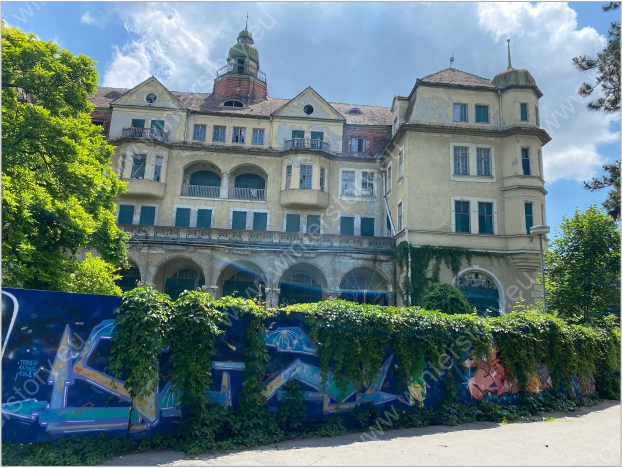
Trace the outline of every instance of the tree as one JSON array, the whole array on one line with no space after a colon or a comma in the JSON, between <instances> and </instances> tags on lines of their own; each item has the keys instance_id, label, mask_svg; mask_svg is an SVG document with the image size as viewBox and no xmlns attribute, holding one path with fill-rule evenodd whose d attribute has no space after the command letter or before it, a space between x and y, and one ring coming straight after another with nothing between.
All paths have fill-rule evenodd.
<instances>
[{"instance_id":1,"label":"tree","mask_svg":"<svg viewBox=\"0 0 622 468\"><path fill-rule=\"evenodd\" d=\"M613 189L609 192L607 200L603 203L603 207L607 210L608 215L612 217L615 221L620 221L620 160L617 160L615 163L602 165L606 173L600 178L592 178L592 182L584 181L584 187L592 192L607 187L613 187Z\"/></svg>"},{"instance_id":2,"label":"tree","mask_svg":"<svg viewBox=\"0 0 622 468\"><path fill-rule=\"evenodd\" d=\"M470 306L466 298L458 288L450 284L444 284L436 283L428 294L422 299L422 307L426 310L437 310L443 313L452 315L463 314L474 314L473 307Z\"/></svg>"},{"instance_id":3,"label":"tree","mask_svg":"<svg viewBox=\"0 0 622 468\"><path fill-rule=\"evenodd\" d=\"M578 92L582 97L590 97L596 88L600 85L603 91L603 96L587 104L587 108L591 110L611 113L620 112L620 22L612 22L609 31L609 40L606 48L595 57L583 55L579 56L573 58L573 63L576 68L581 71L598 70L596 84L583 83ZM603 8L603 12L614 11L620 8L620 2L611 2Z\"/></svg>"},{"instance_id":4,"label":"tree","mask_svg":"<svg viewBox=\"0 0 622 468\"><path fill-rule=\"evenodd\" d=\"M620 307L620 228L605 212L594 205L584 212L577 209L571 219L564 217L557 229L555 240L549 244L549 249L545 256L547 277L546 284L548 308L562 317L579 319L585 321L598 317Z\"/></svg>"},{"instance_id":5,"label":"tree","mask_svg":"<svg viewBox=\"0 0 622 468\"><path fill-rule=\"evenodd\" d=\"M89 251L85 259L76 263L74 272L63 276L62 282L58 282L60 286L59 290L69 292L91 294L122 296L122 292L121 288L115 284L115 280L122 278L116 272L116 268L99 257L93 257Z\"/></svg>"},{"instance_id":6,"label":"tree","mask_svg":"<svg viewBox=\"0 0 622 468\"><path fill-rule=\"evenodd\" d=\"M114 149L102 138L99 127L91 125L89 115L93 108L88 99L96 90L97 76L93 60L83 55L76 56L52 43L39 40L31 33L27 34L15 28L2 26L2 256L2 278L5 286L58 290L70 283L70 275L81 271L82 265L75 257L81 249L98 251L105 262L120 263L126 260L125 234L116 227L114 218L115 200L125 187L112 171L109 163ZM101 273L108 275L113 270L105 269Z\"/></svg>"}]
</instances>

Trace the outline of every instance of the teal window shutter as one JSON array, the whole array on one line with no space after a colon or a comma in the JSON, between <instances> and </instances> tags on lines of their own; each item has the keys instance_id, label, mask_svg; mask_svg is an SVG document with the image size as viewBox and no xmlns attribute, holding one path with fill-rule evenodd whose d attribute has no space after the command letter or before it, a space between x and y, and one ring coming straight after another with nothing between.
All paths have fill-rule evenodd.
<instances>
[{"instance_id":1,"label":"teal window shutter","mask_svg":"<svg viewBox=\"0 0 622 468\"><path fill-rule=\"evenodd\" d=\"M177 208L176 212L175 221L175 227L190 227L190 215L191 211L190 208Z\"/></svg>"},{"instance_id":2,"label":"teal window shutter","mask_svg":"<svg viewBox=\"0 0 622 468\"><path fill-rule=\"evenodd\" d=\"M479 203L478 207L479 221L479 234L493 234L493 220L492 203Z\"/></svg>"},{"instance_id":3,"label":"teal window shutter","mask_svg":"<svg viewBox=\"0 0 622 468\"><path fill-rule=\"evenodd\" d=\"M320 215L308 215L307 217L307 221L306 232L310 234L320 234L321 232L321 221Z\"/></svg>"},{"instance_id":4,"label":"teal window shutter","mask_svg":"<svg viewBox=\"0 0 622 468\"><path fill-rule=\"evenodd\" d=\"M221 183L221 177L217 174L211 171L197 171L192 174L190 178L189 185L196 185L205 186L220 187Z\"/></svg>"},{"instance_id":5,"label":"teal window shutter","mask_svg":"<svg viewBox=\"0 0 622 468\"><path fill-rule=\"evenodd\" d=\"M296 233L300 232L300 215L296 214L287 214L286 217L286 232L291 232Z\"/></svg>"},{"instance_id":6,"label":"teal window shutter","mask_svg":"<svg viewBox=\"0 0 622 468\"><path fill-rule=\"evenodd\" d=\"M390 233L391 231L391 221L389 215L387 215L387 219L386 220L387 226L386 226Z\"/></svg>"},{"instance_id":7,"label":"teal window shutter","mask_svg":"<svg viewBox=\"0 0 622 468\"><path fill-rule=\"evenodd\" d=\"M255 212L253 218L253 230L256 231L267 231L267 213L257 212Z\"/></svg>"},{"instance_id":8,"label":"teal window shutter","mask_svg":"<svg viewBox=\"0 0 622 468\"><path fill-rule=\"evenodd\" d=\"M164 131L164 121L162 120L152 120L151 123L151 128L159 130Z\"/></svg>"},{"instance_id":9,"label":"teal window shutter","mask_svg":"<svg viewBox=\"0 0 622 468\"><path fill-rule=\"evenodd\" d=\"M354 234L354 222L355 218L351 216L346 216L348 217L341 217L341 227L340 234L343 235L348 235L353 236Z\"/></svg>"},{"instance_id":10,"label":"teal window shutter","mask_svg":"<svg viewBox=\"0 0 622 468\"><path fill-rule=\"evenodd\" d=\"M374 223L375 219L373 218L361 218L361 236L374 236Z\"/></svg>"},{"instance_id":11,"label":"teal window shutter","mask_svg":"<svg viewBox=\"0 0 622 468\"><path fill-rule=\"evenodd\" d=\"M312 130L311 135L311 139L323 141L323 132L313 132Z\"/></svg>"},{"instance_id":12,"label":"teal window shutter","mask_svg":"<svg viewBox=\"0 0 622 468\"><path fill-rule=\"evenodd\" d=\"M143 206L141 208L139 224L142 225L155 225L155 214L156 208L151 206Z\"/></svg>"},{"instance_id":13,"label":"teal window shutter","mask_svg":"<svg viewBox=\"0 0 622 468\"><path fill-rule=\"evenodd\" d=\"M455 224L456 232L470 233L470 223L469 202L465 201L455 201Z\"/></svg>"},{"instance_id":14,"label":"teal window shutter","mask_svg":"<svg viewBox=\"0 0 622 468\"><path fill-rule=\"evenodd\" d=\"M133 224L133 219L135 207L132 205L121 205L119 208L118 224Z\"/></svg>"},{"instance_id":15,"label":"teal window shutter","mask_svg":"<svg viewBox=\"0 0 622 468\"><path fill-rule=\"evenodd\" d=\"M197 220L197 228L211 228L212 210L210 209L198 209Z\"/></svg>"},{"instance_id":16,"label":"teal window shutter","mask_svg":"<svg viewBox=\"0 0 622 468\"><path fill-rule=\"evenodd\" d=\"M489 123L489 117L488 106L476 106L476 123Z\"/></svg>"},{"instance_id":17,"label":"teal window shutter","mask_svg":"<svg viewBox=\"0 0 622 468\"><path fill-rule=\"evenodd\" d=\"M533 203L525 203L525 218L527 234L530 234L530 230L533 226Z\"/></svg>"},{"instance_id":18,"label":"teal window shutter","mask_svg":"<svg viewBox=\"0 0 622 468\"><path fill-rule=\"evenodd\" d=\"M528 104L524 103L521 103L520 105L521 121L528 121Z\"/></svg>"},{"instance_id":19,"label":"teal window shutter","mask_svg":"<svg viewBox=\"0 0 622 468\"><path fill-rule=\"evenodd\" d=\"M243 211L234 211L232 217L232 229L245 230L246 228L246 222L247 212Z\"/></svg>"},{"instance_id":20,"label":"teal window shutter","mask_svg":"<svg viewBox=\"0 0 622 468\"><path fill-rule=\"evenodd\" d=\"M144 128L145 124L145 120L143 119L132 119L132 127L135 128Z\"/></svg>"},{"instance_id":21,"label":"teal window shutter","mask_svg":"<svg viewBox=\"0 0 622 468\"><path fill-rule=\"evenodd\" d=\"M304 133L306 132L299 130L296 130L292 131L292 139L303 139L304 137Z\"/></svg>"}]
</instances>

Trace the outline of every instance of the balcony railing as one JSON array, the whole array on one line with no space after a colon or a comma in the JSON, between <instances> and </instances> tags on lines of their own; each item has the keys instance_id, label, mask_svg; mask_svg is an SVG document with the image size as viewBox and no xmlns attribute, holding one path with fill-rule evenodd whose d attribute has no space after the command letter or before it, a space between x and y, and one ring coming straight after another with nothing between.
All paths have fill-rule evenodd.
<instances>
[{"instance_id":1,"label":"balcony railing","mask_svg":"<svg viewBox=\"0 0 622 468\"><path fill-rule=\"evenodd\" d=\"M257 70L249 67L247 72L246 70L245 73L254 76L262 82L266 82L266 76L264 72L260 70ZM217 72L217 77L223 76L225 74L233 71L234 64L229 64L220 68Z\"/></svg>"},{"instance_id":2,"label":"balcony railing","mask_svg":"<svg viewBox=\"0 0 622 468\"><path fill-rule=\"evenodd\" d=\"M208 198L220 198L220 186L213 186L191 185L182 185L181 195L186 196Z\"/></svg>"},{"instance_id":3,"label":"balcony railing","mask_svg":"<svg viewBox=\"0 0 622 468\"><path fill-rule=\"evenodd\" d=\"M153 128L138 128L133 127L129 128L124 128L122 131L122 137L133 138L142 138L155 139L160 141L169 142L170 138L170 132L165 131Z\"/></svg>"},{"instance_id":4,"label":"balcony railing","mask_svg":"<svg viewBox=\"0 0 622 468\"><path fill-rule=\"evenodd\" d=\"M321 151L330 152L330 144L322 141L318 139L309 139L295 138L297 139L285 140L284 143L284 149L287 150L294 148L308 149Z\"/></svg>"},{"instance_id":5,"label":"balcony railing","mask_svg":"<svg viewBox=\"0 0 622 468\"><path fill-rule=\"evenodd\" d=\"M245 188L229 187L229 191L228 196L229 199L246 200L252 200L265 201L266 197L265 189L257 189Z\"/></svg>"}]
</instances>

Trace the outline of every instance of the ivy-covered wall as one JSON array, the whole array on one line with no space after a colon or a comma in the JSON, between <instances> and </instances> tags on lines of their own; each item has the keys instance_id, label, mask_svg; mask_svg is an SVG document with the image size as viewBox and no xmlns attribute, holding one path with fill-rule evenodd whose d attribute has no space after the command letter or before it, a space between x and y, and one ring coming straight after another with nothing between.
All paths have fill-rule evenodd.
<instances>
[{"instance_id":1,"label":"ivy-covered wall","mask_svg":"<svg viewBox=\"0 0 622 468\"><path fill-rule=\"evenodd\" d=\"M419 310L368 306L338 301L294 306L280 311L267 310L250 301L228 298L216 302L202 292L193 292L173 303L148 288L140 288L125 298L120 313L114 314L122 299L114 297L12 289L2 290L2 433L4 442L42 442L72 435L104 434L113 438L127 435L129 419L131 438L148 438L160 433L171 433L199 409L191 406L201 392L201 401L224 408L243 406L245 412L275 413L287 431L298 411L297 420L320 421L333 414L356 414L368 402L379 410L420 408L437 409L446 401L446 391L456 392L460 402L477 404L484 401L514 404L521 389L537 394L557 388L571 395L618 391L612 371L619 370L619 329L569 326L549 316L526 313L493 319L467 315L452 316ZM146 343L159 343L154 353L157 381L148 378L139 391L125 388L125 369L114 365L111 353L138 364L132 369L148 364L147 352L141 349L143 337ZM193 388L195 382L211 382L208 388ZM132 395L143 394L130 411ZM129 337L136 344L126 347L123 340ZM130 329L138 331L138 339L129 334ZM141 314L149 319L134 320Z\"/></svg>"}]
</instances>

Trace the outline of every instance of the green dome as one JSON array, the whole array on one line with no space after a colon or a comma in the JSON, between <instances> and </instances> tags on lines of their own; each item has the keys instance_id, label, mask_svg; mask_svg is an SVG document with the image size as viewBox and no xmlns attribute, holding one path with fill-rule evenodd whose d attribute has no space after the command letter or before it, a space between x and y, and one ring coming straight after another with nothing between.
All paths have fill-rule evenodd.
<instances>
[{"instance_id":1,"label":"green dome","mask_svg":"<svg viewBox=\"0 0 622 468\"><path fill-rule=\"evenodd\" d=\"M243 43L239 43L229 49L228 56L229 59L233 58L242 57L248 57L255 62L259 62L258 57L258 51L251 44Z\"/></svg>"},{"instance_id":2,"label":"green dome","mask_svg":"<svg viewBox=\"0 0 622 468\"><path fill-rule=\"evenodd\" d=\"M499 73L493 78L492 83L495 87L500 87L500 88L512 86L536 86L535 80L529 72L529 70L509 68Z\"/></svg>"}]
</instances>

